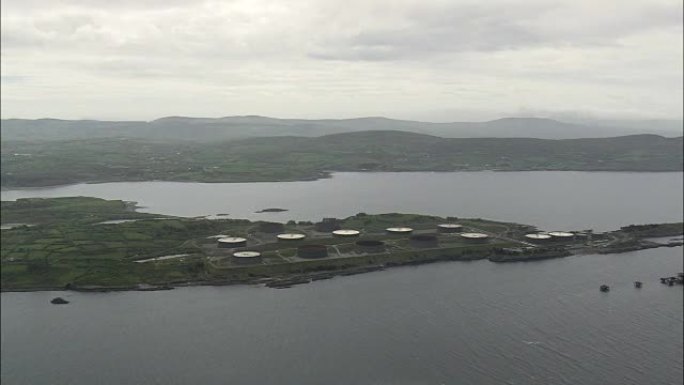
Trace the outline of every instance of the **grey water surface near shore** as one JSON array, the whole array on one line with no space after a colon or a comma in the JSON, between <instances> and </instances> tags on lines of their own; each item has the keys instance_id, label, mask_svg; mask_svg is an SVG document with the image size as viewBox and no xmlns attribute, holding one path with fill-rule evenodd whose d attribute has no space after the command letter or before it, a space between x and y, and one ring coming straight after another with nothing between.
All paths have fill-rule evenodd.
<instances>
[{"instance_id":1,"label":"grey water surface near shore","mask_svg":"<svg viewBox=\"0 0 684 385\"><path fill-rule=\"evenodd\" d=\"M589 255L529 263L496 264L487 261L442 263L393 269L350 277L340 277L282 290L251 286L183 288L158 292L77 293L38 292L2 294L2 383L13 384L280 384L574 384L680 384L682 376L682 286L663 286L657 278L682 270L682 247L609 255ZM72 302L61 306L49 305L49 300L58 294ZM611 285L609 294L598 291L599 284ZM645 282L642 289L633 288L635 279Z\"/></svg>"},{"instance_id":2,"label":"grey water surface near shore","mask_svg":"<svg viewBox=\"0 0 684 385\"><path fill-rule=\"evenodd\" d=\"M663 286L657 278L683 271L681 246L610 255L590 255L527 263L496 264L486 261L438 263L335 278L282 290L254 286L194 287L155 292L85 293L67 292L1 293L1 356L0 379L3 384L322 384L602 384L681 384L682 373L682 286ZM333 178L310 182L235 184L170 183L166 182L113 183L2 191L2 200L34 196L88 196L139 201L147 212L187 216L231 213L229 217L272 220L314 220L324 217L391 211L487 218L533 224L545 229L579 229L612 230L624 224L682 221L682 173L483 172L479 173L338 173ZM254 211L277 206L291 211L258 214ZM55 306L48 302L56 296L64 296L71 304ZM602 283L612 286L608 294L597 290ZM642 290L632 287L636 279L645 282Z\"/></svg>"},{"instance_id":3,"label":"grey water surface near shore","mask_svg":"<svg viewBox=\"0 0 684 385\"><path fill-rule=\"evenodd\" d=\"M254 220L319 220L325 217L346 217L360 212L373 213L395 212L464 217L476 217L535 225L544 230L584 230L607 231L631 224L682 221L683 172L645 173L615 172L542 172L420 172L398 173L335 173L332 178L305 182L226 183L133 182L94 184L82 184L45 188L3 190L0 195L3 201L26 197L91 196L109 199L120 199L138 202L144 212L191 217L228 213L218 218L244 218ZM255 213L270 206L289 210L276 213Z\"/></svg>"}]
</instances>

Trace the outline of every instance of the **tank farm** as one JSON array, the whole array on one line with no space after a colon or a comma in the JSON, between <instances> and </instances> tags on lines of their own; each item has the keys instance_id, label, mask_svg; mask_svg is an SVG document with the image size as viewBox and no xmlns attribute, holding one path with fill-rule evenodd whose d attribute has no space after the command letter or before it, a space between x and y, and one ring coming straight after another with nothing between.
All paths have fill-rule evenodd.
<instances>
[{"instance_id":1,"label":"tank farm","mask_svg":"<svg viewBox=\"0 0 684 385\"><path fill-rule=\"evenodd\" d=\"M326 218L319 222L302 225L289 223L259 222L247 233L219 235L213 245L205 244L204 249L209 256L208 261L214 269L221 270L249 266L268 266L286 263L319 263L323 261L339 261L367 258L370 262L389 260L388 256L400 254L410 259L414 255L444 254L451 253L459 255L480 250L497 250L507 255L524 254L533 249L543 249L559 244L585 241L580 233L565 231L526 231L520 228L511 229L502 224L495 228L487 222L460 221L438 222L417 226L397 219L396 224L386 220L386 226L366 226L357 224L352 227L344 225L345 221L332 218Z\"/></svg>"},{"instance_id":2,"label":"tank farm","mask_svg":"<svg viewBox=\"0 0 684 385\"><path fill-rule=\"evenodd\" d=\"M475 218L434 217L408 214L359 214L345 219L325 218L316 223L307 221L281 223L264 221L250 222L239 231L229 230L194 242L201 249L197 256L211 277L225 277L226 282L262 282L270 286L290 287L293 276L301 282L382 269L389 267L443 261L487 259L492 262L503 263L562 257L575 254L630 251L636 248L661 247L655 243L649 244L648 238L631 238L628 232L620 230L607 233L595 233L591 230L541 229L529 225L500 222ZM665 277L663 283L676 285L682 278ZM634 287L640 288L643 282L634 283Z\"/></svg>"}]
</instances>

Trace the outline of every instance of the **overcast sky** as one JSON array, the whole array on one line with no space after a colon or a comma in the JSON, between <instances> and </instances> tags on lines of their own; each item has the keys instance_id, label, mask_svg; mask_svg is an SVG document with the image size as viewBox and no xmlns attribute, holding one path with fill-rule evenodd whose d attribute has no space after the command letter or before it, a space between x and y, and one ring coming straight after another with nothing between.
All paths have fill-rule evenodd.
<instances>
[{"instance_id":1,"label":"overcast sky","mask_svg":"<svg viewBox=\"0 0 684 385\"><path fill-rule=\"evenodd\" d=\"M203 1L181 0L2 0L2 118L42 118L152 119L170 115L215 117L246 114L301 118L380 116L429 120L480 120L505 116L555 116L572 114L616 118L681 118L683 98L682 0L490 0L486 1L374 0L317 0Z\"/></svg>"}]
</instances>

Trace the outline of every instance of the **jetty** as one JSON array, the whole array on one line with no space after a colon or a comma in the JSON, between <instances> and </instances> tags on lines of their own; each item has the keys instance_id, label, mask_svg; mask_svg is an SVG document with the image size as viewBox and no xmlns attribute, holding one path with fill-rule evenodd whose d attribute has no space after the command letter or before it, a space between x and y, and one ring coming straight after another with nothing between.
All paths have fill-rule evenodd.
<instances>
[{"instance_id":1,"label":"jetty","mask_svg":"<svg viewBox=\"0 0 684 385\"><path fill-rule=\"evenodd\" d=\"M675 284L680 285L684 285L684 273L678 273L676 276L666 277L659 278L662 284L666 284L669 286L674 286Z\"/></svg>"}]
</instances>

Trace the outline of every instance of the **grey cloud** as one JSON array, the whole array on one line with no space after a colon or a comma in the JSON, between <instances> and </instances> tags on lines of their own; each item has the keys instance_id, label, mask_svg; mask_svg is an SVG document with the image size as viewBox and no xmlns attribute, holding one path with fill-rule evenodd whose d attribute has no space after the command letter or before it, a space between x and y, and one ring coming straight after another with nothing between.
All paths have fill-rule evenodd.
<instances>
[{"instance_id":1,"label":"grey cloud","mask_svg":"<svg viewBox=\"0 0 684 385\"><path fill-rule=\"evenodd\" d=\"M38 13L29 17L13 16L3 19L2 40L4 50L49 46L54 50L88 49L94 53L113 50L120 55L190 55L219 58L250 58L307 56L314 59L376 61L428 58L432 56L465 52L489 52L537 47L570 45L583 46L616 44L623 37L653 28L681 27L681 3L628 5L593 11L591 7L576 7L572 3L524 2L518 1L512 4L497 1L478 4L414 2L398 3L398 11L386 14L378 13L373 22L353 23L355 12L364 20L363 9L352 8L335 17L330 10L312 7L311 14L302 16L297 12L308 8L295 2L291 7L275 11L268 7L251 9L229 3L226 7L211 6L211 2L190 2L162 10L160 1L141 2L153 10L141 11L134 7L124 8L126 12L92 6L101 2L69 0L67 4L83 7L56 13Z\"/></svg>"},{"instance_id":2,"label":"grey cloud","mask_svg":"<svg viewBox=\"0 0 684 385\"><path fill-rule=\"evenodd\" d=\"M622 38L654 28L682 28L682 4L658 4L633 7L617 7L614 13L604 14L599 9L595 15L566 6L537 3L507 7L493 3L480 4L439 6L424 5L415 7L405 15L404 25L387 28L375 28L371 25L366 29L351 35L341 35L330 38L309 54L313 58L336 60L370 60L421 59L432 55L465 52L484 52L535 47L568 45L587 46L614 45Z\"/></svg>"},{"instance_id":3,"label":"grey cloud","mask_svg":"<svg viewBox=\"0 0 684 385\"><path fill-rule=\"evenodd\" d=\"M387 111L447 109L456 105L473 111L495 107L513 112L522 105L547 110L560 108L611 111L643 111L645 105L654 106L661 115L681 115L682 4L680 0L481 0L257 0L209 1L2 0L2 39L3 111L39 111L94 115L115 105L126 105L130 112L153 118L163 114L154 99L164 100L165 113L198 115L254 113L266 115L326 113L334 115L377 114ZM146 96L140 104L126 104L130 93ZM241 110L222 111L223 106L238 106Z\"/></svg>"},{"instance_id":4,"label":"grey cloud","mask_svg":"<svg viewBox=\"0 0 684 385\"><path fill-rule=\"evenodd\" d=\"M506 13L502 12L494 5L480 5L476 4L431 6L427 4L421 4L408 8L400 19L386 27L375 27L371 23L367 28L352 34L333 36L322 42L310 55L317 58L347 60L367 60L420 59L433 54L472 51L492 51L530 45L539 43L540 37L523 24L532 10L528 7L522 7Z\"/></svg>"},{"instance_id":5,"label":"grey cloud","mask_svg":"<svg viewBox=\"0 0 684 385\"><path fill-rule=\"evenodd\" d=\"M29 19L15 18L7 18L2 21L2 46L4 52L13 49L32 49L37 46L49 46L53 48L58 48L66 45L71 46L80 45L103 39L106 35L97 19L93 15L79 13Z\"/></svg>"},{"instance_id":6,"label":"grey cloud","mask_svg":"<svg viewBox=\"0 0 684 385\"><path fill-rule=\"evenodd\" d=\"M250 58L276 54L292 47L291 39L301 39L301 33L291 38L285 33L289 23L276 21L269 25L261 26L263 16L241 14L239 10L218 10L223 12L216 12L211 8L190 8L157 10L146 12L128 11L124 13L112 11L77 9L52 14L40 13L26 17L14 15L3 17L2 30L2 46L4 53L16 50L32 50L36 47L46 47L52 52L73 52L77 50L95 56L102 55L154 55L167 57L198 56L208 58ZM269 15L273 20L279 15Z\"/></svg>"},{"instance_id":7,"label":"grey cloud","mask_svg":"<svg viewBox=\"0 0 684 385\"><path fill-rule=\"evenodd\" d=\"M493 51L537 44L544 40L525 28L511 21L502 19L495 20L487 19L480 20L452 17L453 24L447 25L428 26L418 29L377 31L363 32L353 37L349 42L353 47L382 48L392 48L393 54L398 55L410 51L420 55L431 52L486 51Z\"/></svg>"},{"instance_id":8,"label":"grey cloud","mask_svg":"<svg viewBox=\"0 0 684 385\"><path fill-rule=\"evenodd\" d=\"M155 9L165 9L176 6L185 6L190 3L199 4L209 2L204 0L196 1L198 0L2 0L2 7L3 11L18 13L29 13L37 11L45 11L67 9L74 9L103 10L112 9L127 10L134 9L138 10Z\"/></svg>"}]
</instances>

